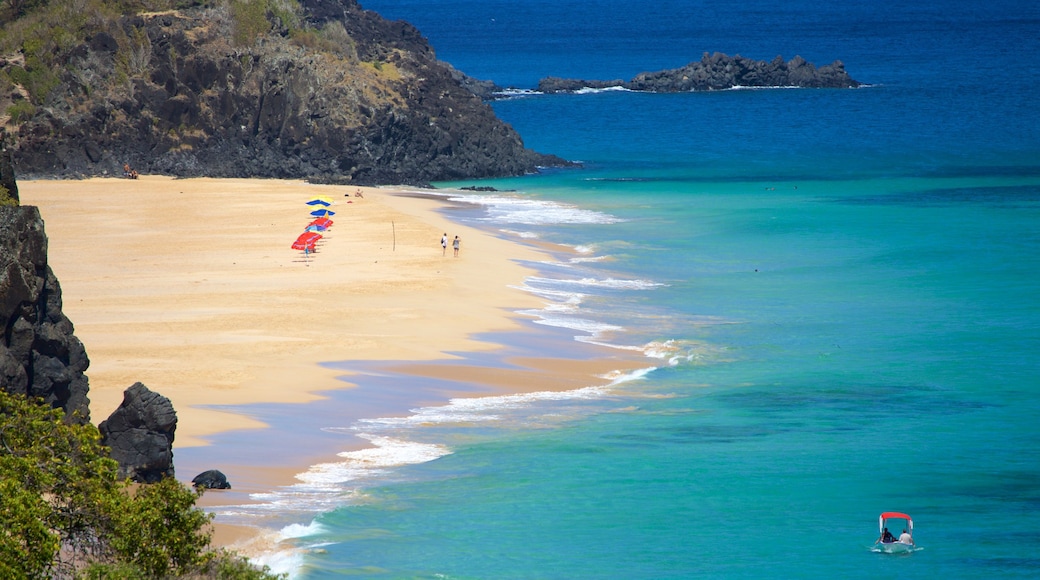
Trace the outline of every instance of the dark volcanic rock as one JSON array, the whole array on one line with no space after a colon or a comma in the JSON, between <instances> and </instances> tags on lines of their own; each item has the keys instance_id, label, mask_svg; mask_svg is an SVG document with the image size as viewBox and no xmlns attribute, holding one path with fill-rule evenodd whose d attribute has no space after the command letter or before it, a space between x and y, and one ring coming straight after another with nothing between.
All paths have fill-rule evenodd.
<instances>
[{"instance_id":1,"label":"dark volcanic rock","mask_svg":"<svg viewBox=\"0 0 1040 580\"><path fill-rule=\"evenodd\" d=\"M231 489L231 486L226 477L220 470L208 470L191 479L193 486L197 488L214 489Z\"/></svg>"},{"instance_id":2,"label":"dark volcanic rock","mask_svg":"<svg viewBox=\"0 0 1040 580\"><path fill-rule=\"evenodd\" d=\"M111 457L119 463L119 476L143 483L155 483L166 477L174 477L173 454L172 448L177 420L176 414L169 399L149 389L139 381L125 391L122 404L110 417L99 425L103 444L111 448Z\"/></svg>"},{"instance_id":3,"label":"dark volcanic rock","mask_svg":"<svg viewBox=\"0 0 1040 580\"><path fill-rule=\"evenodd\" d=\"M622 80L600 81L595 80L567 79L549 76L540 80L537 88L538 92L549 93L574 92L586 89L601 89L619 87L626 87L626 82Z\"/></svg>"},{"instance_id":4,"label":"dark volcanic rock","mask_svg":"<svg viewBox=\"0 0 1040 580\"><path fill-rule=\"evenodd\" d=\"M496 117L491 107L463 85L478 86L437 60L431 46L414 27L404 22L391 22L349 0L303 0L307 21L319 31L309 45L277 30L246 46L233 44L229 38L234 26L226 10L202 7L124 17L79 46L55 57L62 65L62 83L32 117L20 124L15 162L22 176L59 176L120 175L125 162L140 172L180 176L301 178L319 182L367 184L396 183L424 184L431 181L514 175L535 171L539 165L559 165L563 161L527 150L516 132Z\"/></svg>"},{"instance_id":5,"label":"dark volcanic rock","mask_svg":"<svg viewBox=\"0 0 1040 580\"><path fill-rule=\"evenodd\" d=\"M7 189L7 195L16 202L20 200L15 176L8 135L4 128L0 127L0 187Z\"/></svg>"},{"instance_id":6,"label":"dark volcanic rock","mask_svg":"<svg viewBox=\"0 0 1040 580\"><path fill-rule=\"evenodd\" d=\"M36 207L0 207L0 341L0 387L10 393L41 398L53 407L64 409L71 420L86 424L89 420L88 380L84 373L89 365L85 349L74 333L73 323L62 313L61 289L57 280L47 263L47 240L42 219Z\"/></svg>"},{"instance_id":7,"label":"dark volcanic rock","mask_svg":"<svg viewBox=\"0 0 1040 580\"><path fill-rule=\"evenodd\" d=\"M618 80L608 81L593 81L548 77L539 83L539 90L547 93L572 92L585 88L599 88L622 87L630 90L663 93L719 90L743 87L854 88L860 86L859 82L852 79L845 70L841 60L819 68L797 56L786 62L779 55L771 61L761 61L718 53L709 55L705 53L700 61L693 62L681 68L641 73L628 82Z\"/></svg>"}]
</instances>

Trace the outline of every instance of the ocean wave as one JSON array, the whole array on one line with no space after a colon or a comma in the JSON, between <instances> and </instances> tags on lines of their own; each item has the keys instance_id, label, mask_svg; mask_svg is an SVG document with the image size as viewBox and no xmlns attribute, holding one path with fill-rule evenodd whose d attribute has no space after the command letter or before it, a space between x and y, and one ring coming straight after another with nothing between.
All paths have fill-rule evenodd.
<instances>
[{"instance_id":1,"label":"ocean wave","mask_svg":"<svg viewBox=\"0 0 1040 580\"><path fill-rule=\"evenodd\" d=\"M609 87L602 87L598 88L590 87L585 87L572 91L568 91L572 94L582 95L589 94L596 94L610 92L636 92L624 86L611 86Z\"/></svg>"},{"instance_id":2,"label":"ocean wave","mask_svg":"<svg viewBox=\"0 0 1040 580\"><path fill-rule=\"evenodd\" d=\"M307 471L296 475L296 478L307 484L318 486L337 485L385 473L390 468L429 462L452 452L444 445L420 443L394 438L377 436L361 433L359 437L369 440L374 447L338 453L345 461L318 464L313 466Z\"/></svg>"},{"instance_id":3,"label":"ocean wave","mask_svg":"<svg viewBox=\"0 0 1040 580\"><path fill-rule=\"evenodd\" d=\"M555 301L555 304L545 307L549 309L563 305L573 307L579 306L586 296L585 293L553 288L538 288L526 284L519 286L509 286L512 288L519 289L539 297ZM536 311L521 311L521 313L529 314Z\"/></svg>"},{"instance_id":4,"label":"ocean wave","mask_svg":"<svg viewBox=\"0 0 1040 580\"><path fill-rule=\"evenodd\" d=\"M586 333L591 337L597 337L609 332L619 332L624 330L624 327L588 319L574 317L560 316L549 316L542 311L535 323L547 326L569 329ZM578 341L583 337L576 337Z\"/></svg>"},{"instance_id":5,"label":"ocean wave","mask_svg":"<svg viewBox=\"0 0 1040 580\"><path fill-rule=\"evenodd\" d=\"M542 95L544 94L543 92L531 89L508 88L501 91L497 91L492 94L496 97L504 99L519 98Z\"/></svg>"},{"instance_id":6,"label":"ocean wave","mask_svg":"<svg viewBox=\"0 0 1040 580\"><path fill-rule=\"evenodd\" d=\"M664 286L665 284L648 280L636 279L597 278L587 277L576 279L550 278L532 276L527 279L526 285L535 284L545 286L573 286L608 289L635 290L644 290Z\"/></svg>"},{"instance_id":7,"label":"ocean wave","mask_svg":"<svg viewBox=\"0 0 1040 580\"><path fill-rule=\"evenodd\" d=\"M788 89L801 89L805 87L783 85L769 86L752 86L734 85L734 86L720 90L727 91L746 91L765 90Z\"/></svg>"},{"instance_id":8,"label":"ocean wave","mask_svg":"<svg viewBox=\"0 0 1040 580\"><path fill-rule=\"evenodd\" d=\"M412 410L410 416L366 419L359 420L352 430L362 432L362 436L373 437L365 431L410 427L450 424L462 424L503 420L503 412L526 408L540 402L602 398L607 393L608 387L591 386L567 391L545 391L496 396L457 398L451 399L446 405L425 407Z\"/></svg>"},{"instance_id":9,"label":"ocean wave","mask_svg":"<svg viewBox=\"0 0 1040 580\"><path fill-rule=\"evenodd\" d=\"M514 236L521 239L536 239L540 238L540 235L534 232L503 229L498 230L505 234L509 235Z\"/></svg>"},{"instance_id":10,"label":"ocean wave","mask_svg":"<svg viewBox=\"0 0 1040 580\"><path fill-rule=\"evenodd\" d=\"M488 215L484 220L499 223L534 225L574 224L614 224L624 220L601 212L581 208L574 205L557 202L518 197L497 195L475 195L455 193L447 196L450 201L472 204L484 207Z\"/></svg>"}]
</instances>

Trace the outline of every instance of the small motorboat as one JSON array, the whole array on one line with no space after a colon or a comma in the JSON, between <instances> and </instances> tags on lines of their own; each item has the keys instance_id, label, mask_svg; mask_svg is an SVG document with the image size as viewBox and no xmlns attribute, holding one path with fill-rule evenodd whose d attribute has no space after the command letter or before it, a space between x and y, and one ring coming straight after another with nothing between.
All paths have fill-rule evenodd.
<instances>
[{"instance_id":1,"label":"small motorboat","mask_svg":"<svg viewBox=\"0 0 1040 580\"><path fill-rule=\"evenodd\" d=\"M879 517L879 536L874 545L874 551L888 553L906 553L915 551L916 547L912 536L913 532L913 522L911 517L905 513L895 512L882 512ZM904 530L895 536L888 530L889 520L894 520L897 530Z\"/></svg>"}]
</instances>

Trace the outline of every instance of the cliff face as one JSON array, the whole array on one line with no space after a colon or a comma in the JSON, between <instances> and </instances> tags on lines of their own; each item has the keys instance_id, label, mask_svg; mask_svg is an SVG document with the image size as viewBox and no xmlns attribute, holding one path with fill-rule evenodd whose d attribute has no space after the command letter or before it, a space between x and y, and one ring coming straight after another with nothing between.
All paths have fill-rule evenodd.
<instances>
[{"instance_id":1,"label":"cliff face","mask_svg":"<svg viewBox=\"0 0 1040 580\"><path fill-rule=\"evenodd\" d=\"M87 40L57 57L62 68L60 83L30 117L19 122L15 164L22 177L119 175L125 162L140 172L186 176L300 178L327 182L374 183L411 183L520 174L560 161L526 150L517 132L497 119L489 106L460 84L414 27L362 10L354 0L311 0L302 2L305 25L294 32L277 27L246 44L233 42L240 25L226 6L127 16L97 24ZM19 67L17 60L0 61L0 66Z\"/></svg>"},{"instance_id":2,"label":"cliff face","mask_svg":"<svg viewBox=\"0 0 1040 580\"><path fill-rule=\"evenodd\" d=\"M83 344L75 337L73 325L62 312L61 288L47 263L47 241L41 216L36 207L0 207L0 350L0 387L10 393L43 398L50 406L63 408L67 415L82 423L89 421L88 381L84 373L89 363Z\"/></svg>"}]
</instances>

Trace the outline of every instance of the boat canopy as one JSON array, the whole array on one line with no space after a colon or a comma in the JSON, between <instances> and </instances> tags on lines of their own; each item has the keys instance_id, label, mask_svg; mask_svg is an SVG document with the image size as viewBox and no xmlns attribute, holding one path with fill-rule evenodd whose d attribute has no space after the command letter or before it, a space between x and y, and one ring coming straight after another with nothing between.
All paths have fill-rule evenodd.
<instances>
[{"instance_id":1,"label":"boat canopy","mask_svg":"<svg viewBox=\"0 0 1040 580\"><path fill-rule=\"evenodd\" d=\"M885 528L886 520L891 519L901 519L906 520L908 533L913 534L913 522L911 517L905 513L897 512L882 512L879 517L879 532Z\"/></svg>"}]
</instances>

